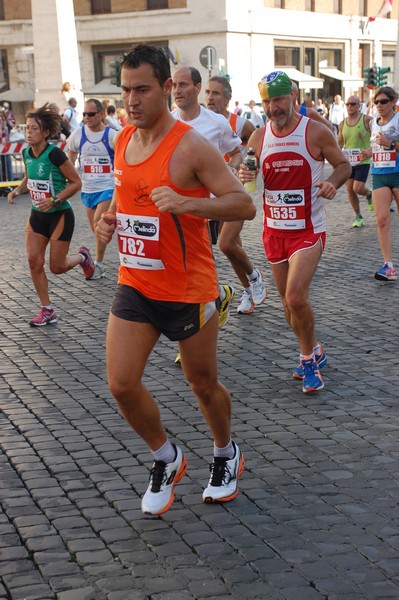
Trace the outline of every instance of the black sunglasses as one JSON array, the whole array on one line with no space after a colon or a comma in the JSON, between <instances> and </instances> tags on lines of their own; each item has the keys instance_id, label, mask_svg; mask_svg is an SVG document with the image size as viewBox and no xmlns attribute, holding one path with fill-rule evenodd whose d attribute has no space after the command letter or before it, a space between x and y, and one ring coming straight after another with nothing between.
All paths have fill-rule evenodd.
<instances>
[{"instance_id":1,"label":"black sunglasses","mask_svg":"<svg viewBox=\"0 0 399 600\"><path fill-rule=\"evenodd\" d=\"M385 98L384 99L376 100L374 100L374 104L376 105L380 104L385 105L392 101L392 100Z\"/></svg>"},{"instance_id":2,"label":"black sunglasses","mask_svg":"<svg viewBox=\"0 0 399 600\"><path fill-rule=\"evenodd\" d=\"M100 112L102 111L92 112L92 111L90 112L83 112L83 117L93 117Z\"/></svg>"},{"instance_id":3,"label":"black sunglasses","mask_svg":"<svg viewBox=\"0 0 399 600\"><path fill-rule=\"evenodd\" d=\"M349 106L357 106L360 104L356 102L348 102L344 105Z\"/></svg>"}]
</instances>

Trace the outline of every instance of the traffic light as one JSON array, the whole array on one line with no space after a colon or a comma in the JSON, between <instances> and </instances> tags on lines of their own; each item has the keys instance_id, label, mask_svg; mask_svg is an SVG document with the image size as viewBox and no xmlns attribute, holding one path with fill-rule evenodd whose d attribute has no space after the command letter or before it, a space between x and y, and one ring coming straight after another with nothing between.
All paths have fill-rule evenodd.
<instances>
[{"instance_id":1,"label":"traffic light","mask_svg":"<svg viewBox=\"0 0 399 600\"><path fill-rule=\"evenodd\" d=\"M388 79L387 74L388 73L390 72L390 67L379 67L378 80L378 86L382 86L387 84Z\"/></svg>"},{"instance_id":2,"label":"traffic light","mask_svg":"<svg viewBox=\"0 0 399 600\"><path fill-rule=\"evenodd\" d=\"M366 86L367 87L371 87L370 84L370 79L371 67L368 67L363 69L363 79Z\"/></svg>"},{"instance_id":3,"label":"traffic light","mask_svg":"<svg viewBox=\"0 0 399 600\"><path fill-rule=\"evenodd\" d=\"M120 74L120 70L121 62L119 61L113 61L109 63L111 68L110 73L110 80L111 84L120 87L121 81Z\"/></svg>"},{"instance_id":4,"label":"traffic light","mask_svg":"<svg viewBox=\"0 0 399 600\"><path fill-rule=\"evenodd\" d=\"M374 66L370 68L370 79L369 83L371 87L375 88L379 86L379 82L378 67Z\"/></svg>"}]
</instances>

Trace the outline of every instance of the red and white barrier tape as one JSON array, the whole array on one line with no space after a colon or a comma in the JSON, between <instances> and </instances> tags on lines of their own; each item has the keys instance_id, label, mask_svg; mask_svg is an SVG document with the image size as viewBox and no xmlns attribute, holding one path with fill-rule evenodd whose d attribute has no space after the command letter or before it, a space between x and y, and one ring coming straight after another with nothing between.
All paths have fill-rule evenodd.
<instances>
[{"instance_id":1,"label":"red and white barrier tape","mask_svg":"<svg viewBox=\"0 0 399 600\"><path fill-rule=\"evenodd\" d=\"M21 154L23 149L28 148L28 143L24 141L19 142L8 142L5 144L0 144L0 155L13 154ZM64 150L66 146L67 142L65 141L61 141L53 143L62 150Z\"/></svg>"}]
</instances>

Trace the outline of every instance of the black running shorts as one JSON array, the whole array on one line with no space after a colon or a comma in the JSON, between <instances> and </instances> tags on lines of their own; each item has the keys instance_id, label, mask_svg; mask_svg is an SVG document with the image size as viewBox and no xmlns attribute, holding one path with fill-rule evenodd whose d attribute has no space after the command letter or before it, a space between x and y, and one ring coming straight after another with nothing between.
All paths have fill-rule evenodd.
<instances>
[{"instance_id":1,"label":"black running shorts","mask_svg":"<svg viewBox=\"0 0 399 600\"><path fill-rule=\"evenodd\" d=\"M119 284L114 297L111 308L112 314L124 320L151 324L172 341L183 340L196 334L219 308L220 299L206 303L188 303L159 301L148 298L133 288L124 284Z\"/></svg>"},{"instance_id":2,"label":"black running shorts","mask_svg":"<svg viewBox=\"0 0 399 600\"><path fill-rule=\"evenodd\" d=\"M52 240L70 242L74 231L75 220L72 208L69 208L65 210L49 213L32 210L26 227L26 231L32 231L45 237Z\"/></svg>"}]
</instances>

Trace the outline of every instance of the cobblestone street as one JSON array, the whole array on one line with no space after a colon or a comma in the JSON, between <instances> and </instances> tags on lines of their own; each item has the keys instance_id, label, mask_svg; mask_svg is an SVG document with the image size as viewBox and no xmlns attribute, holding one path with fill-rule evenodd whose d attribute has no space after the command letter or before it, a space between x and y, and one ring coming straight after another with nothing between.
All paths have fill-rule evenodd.
<instances>
[{"instance_id":1,"label":"cobblestone street","mask_svg":"<svg viewBox=\"0 0 399 600\"><path fill-rule=\"evenodd\" d=\"M86 282L79 267L60 277L50 275L50 294L60 316L57 324L35 329L27 324L39 309L29 274L24 243L24 225L31 205L25 196L12 205L0 196L2 263L0 273L1 332L0 369L0 600L399 600L399 328L398 323L399 283L378 284L372 275L382 265L374 216L362 198L364 228L350 228L354 217L343 189L327 204L328 224L327 247L311 287L317 333L329 358L323 372L325 388L317 394L303 394L301 384L291 377L298 360L297 342L287 326L261 243L262 211L259 198L257 219L245 225L243 240L247 252L268 280L268 302L250 315L237 315L234 306L229 322L219 335L220 380L230 389L233 401L233 433L247 460L237 499L225 505L205 505L200 497L208 478L213 445L210 434L179 366L175 365L176 344L161 338L149 362L144 381L158 401L168 433L184 448L188 462L187 474L176 487L176 499L171 509L159 519L142 515L139 501L148 483L151 455L120 415L106 384L105 329L117 276L116 242L109 246L105 259L106 279ZM74 252L83 243L94 249L94 241L79 197L73 199L77 225L71 247ZM216 250L220 280L239 287L228 261ZM394 260L399 266L399 220L397 209L392 218Z\"/></svg>"}]
</instances>

